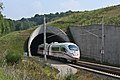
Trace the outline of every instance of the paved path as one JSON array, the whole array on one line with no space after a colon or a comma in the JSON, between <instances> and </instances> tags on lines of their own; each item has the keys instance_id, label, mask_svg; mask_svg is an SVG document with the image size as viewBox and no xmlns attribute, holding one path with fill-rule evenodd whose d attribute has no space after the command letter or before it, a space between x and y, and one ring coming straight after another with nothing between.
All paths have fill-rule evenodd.
<instances>
[{"instance_id":1,"label":"paved path","mask_svg":"<svg viewBox=\"0 0 120 80\"><path fill-rule=\"evenodd\" d=\"M73 74L77 73L77 69L70 66L64 63L57 61L48 59L48 63L52 64L50 65L52 66L59 70L60 72L58 74L59 76L63 76L71 74Z\"/></svg>"}]
</instances>

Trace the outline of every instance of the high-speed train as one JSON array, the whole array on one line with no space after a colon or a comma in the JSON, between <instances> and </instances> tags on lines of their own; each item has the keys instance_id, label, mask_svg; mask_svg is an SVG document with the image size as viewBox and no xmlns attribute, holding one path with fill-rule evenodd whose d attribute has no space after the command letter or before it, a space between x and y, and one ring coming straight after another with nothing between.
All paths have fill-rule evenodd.
<instances>
[{"instance_id":1,"label":"high-speed train","mask_svg":"<svg viewBox=\"0 0 120 80\"><path fill-rule=\"evenodd\" d=\"M63 58L70 61L78 61L80 58L80 51L79 47L75 44L74 43L66 42L62 43L54 42L55 43L47 44L46 43L46 48L47 52L46 55L60 58ZM37 53L40 54L45 54L43 52L44 48L44 44L42 44L38 46L38 50Z\"/></svg>"}]
</instances>

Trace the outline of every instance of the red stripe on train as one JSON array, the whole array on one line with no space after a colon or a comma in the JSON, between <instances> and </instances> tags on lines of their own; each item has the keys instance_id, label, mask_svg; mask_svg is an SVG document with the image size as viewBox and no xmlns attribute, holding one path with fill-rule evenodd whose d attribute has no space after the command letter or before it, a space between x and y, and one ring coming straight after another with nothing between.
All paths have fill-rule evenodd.
<instances>
[{"instance_id":1,"label":"red stripe on train","mask_svg":"<svg viewBox=\"0 0 120 80\"><path fill-rule=\"evenodd\" d=\"M75 58L70 55L66 54L68 53L62 52L50 52L48 53L59 54L64 54L69 57L75 60L79 60L79 58Z\"/></svg>"}]
</instances>

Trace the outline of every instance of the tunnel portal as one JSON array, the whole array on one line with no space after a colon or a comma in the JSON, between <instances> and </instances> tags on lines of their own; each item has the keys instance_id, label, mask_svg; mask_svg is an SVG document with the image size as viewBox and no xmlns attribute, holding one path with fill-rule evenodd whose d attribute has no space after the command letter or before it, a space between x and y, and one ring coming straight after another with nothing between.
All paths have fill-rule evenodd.
<instances>
[{"instance_id":1,"label":"tunnel portal","mask_svg":"<svg viewBox=\"0 0 120 80\"><path fill-rule=\"evenodd\" d=\"M28 49L27 54L28 56L32 56L37 55L38 44L39 45L44 43L44 37L43 28L44 30L43 26L39 26L38 28L34 30L32 34L30 35L27 46L27 51ZM70 41L65 32L60 29L55 27L47 26L46 31L46 41L47 43L56 42L69 42Z\"/></svg>"},{"instance_id":2,"label":"tunnel portal","mask_svg":"<svg viewBox=\"0 0 120 80\"><path fill-rule=\"evenodd\" d=\"M43 38L44 40L44 34L42 34L44 33L40 34L34 38L33 42L32 40L31 49L31 55L37 55L36 52L37 54L38 45L43 44L44 43ZM48 43L48 44L52 42L64 42L66 41L59 36L52 33L46 33L46 43Z\"/></svg>"}]
</instances>

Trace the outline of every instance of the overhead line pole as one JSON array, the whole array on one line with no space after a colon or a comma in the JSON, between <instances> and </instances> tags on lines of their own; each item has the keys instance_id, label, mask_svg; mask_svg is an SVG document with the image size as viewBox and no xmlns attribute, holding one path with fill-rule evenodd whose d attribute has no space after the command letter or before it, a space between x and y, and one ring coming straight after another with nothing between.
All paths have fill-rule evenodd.
<instances>
[{"instance_id":1,"label":"overhead line pole","mask_svg":"<svg viewBox=\"0 0 120 80\"><path fill-rule=\"evenodd\" d=\"M44 14L44 57L45 61L47 61L46 52L47 51L46 48L46 19Z\"/></svg>"},{"instance_id":2,"label":"overhead line pole","mask_svg":"<svg viewBox=\"0 0 120 80\"><path fill-rule=\"evenodd\" d=\"M102 59L102 63L103 61L104 49L104 41L105 37L104 28L104 15L102 18L102 45L101 49Z\"/></svg>"}]
</instances>

